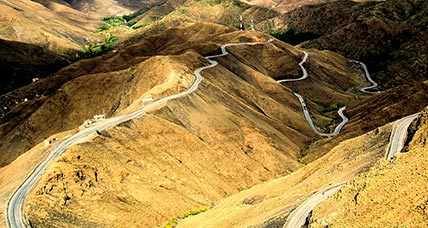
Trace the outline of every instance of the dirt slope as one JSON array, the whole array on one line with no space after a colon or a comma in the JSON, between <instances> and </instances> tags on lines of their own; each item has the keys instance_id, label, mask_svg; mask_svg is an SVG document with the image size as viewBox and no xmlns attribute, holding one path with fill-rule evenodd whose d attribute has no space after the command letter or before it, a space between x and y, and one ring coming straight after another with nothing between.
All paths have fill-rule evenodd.
<instances>
[{"instance_id":1,"label":"dirt slope","mask_svg":"<svg viewBox=\"0 0 428 228\"><path fill-rule=\"evenodd\" d=\"M306 5L315 5L320 3L330 1L328 0L282 0L278 1L268 0L243 0L243 2L245 2L249 4L254 5L270 8L275 11L282 13L285 13Z\"/></svg>"},{"instance_id":2,"label":"dirt slope","mask_svg":"<svg viewBox=\"0 0 428 228\"><path fill-rule=\"evenodd\" d=\"M61 4L50 2L56 7L48 8L34 1L18 1L10 0L0 2L0 7L2 14L0 21L1 27L0 34L0 38L15 41L42 46L50 50L56 51L63 54L67 49L73 49L80 48L79 45L92 38L90 31L95 28L97 22L92 18L81 12Z\"/></svg>"},{"instance_id":3,"label":"dirt slope","mask_svg":"<svg viewBox=\"0 0 428 228\"><path fill-rule=\"evenodd\" d=\"M279 85L273 78L298 77L301 73L297 64L302 58L302 51L276 40L271 44L229 48L232 54L219 60L221 65L207 72L199 90L192 97L169 103L166 107L142 119L111 130L103 136L74 147L55 163L50 168L31 196L26 210L32 223L42 225L59 225L60 220L70 225L121 224L125 218L131 218L140 225L155 225L197 206L206 205L233 193L295 170L301 165L297 161L304 145L317 138L304 119L298 102L290 88ZM110 117L124 111L143 94L158 96L174 93L188 86L193 76L193 70L207 62L200 56L217 53L220 44L231 42L242 42L268 40L266 36L256 32L236 32L224 26L187 20L181 21L165 19L162 23L145 28L142 34L126 41L116 51L91 59L83 60L61 70L52 78L41 81L52 93L16 106L15 112L25 111L25 115L17 116L11 115L3 126L2 151L9 151L2 154L3 166L14 160L17 156L53 134L75 128L93 115L103 113ZM342 57L326 52L311 51L311 77L320 81L343 73L341 80L349 87L358 86L362 80L361 75ZM349 101L351 92L339 89L330 95ZM172 196L178 200L172 206L168 200L162 203L154 200ZM91 216L81 214L82 208L86 211L99 211ZM143 221L137 220L139 213L147 214L148 219ZM137 186L146 186L145 193L135 192ZM109 217L93 207L103 209L109 208ZM316 112L314 116L318 119L330 119ZM5 169L14 169L16 162L11 162ZM318 88L334 86L327 81ZM202 185L209 176L212 181ZM313 103L314 111L320 105ZM165 171L167 175L155 175ZM28 87L29 92L37 88Z\"/></svg>"},{"instance_id":4,"label":"dirt slope","mask_svg":"<svg viewBox=\"0 0 428 228\"><path fill-rule=\"evenodd\" d=\"M428 151L426 142L428 132L427 113L427 109L424 110L422 118L418 124L418 128L405 153L399 155L392 163L384 161L377 164L368 172L360 175L351 182L343 187L341 191L332 198L322 203L319 207L314 210L312 227L345 227L349 226L358 227L374 227L385 226L392 227L397 226L420 227L424 227L428 225L427 220L428 213L427 209L428 195L426 191L428 184L426 174L426 170L428 163L427 155Z\"/></svg>"},{"instance_id":5,"label":"dirt slope","mask_svg":"<svg viewBox=\"0 0 428 228\"><path fill-rule=\"evenodd\" d=\"M115 81L131 77L133 67L156 53L164 55L180 53L187 49L192 49L204 55L218 51L218 45L234 40L249 41L247 37L239 37L239 33L220 34L230 30L225 27L208 23L197 23L189 21L164 27L160 25L163 29L148 28L142 37L128 42L134 42L118 52L95 58L81 61L61 70L50 80L42 81L43 87L37 84L32 87L27 88L30 101L19 105L14 108L2 126L3 136L6 140L1 146L9 154L2 154L4 163L13 158L53 133L75 127L92 116L101 112L109 114L114 112L113 105L122 95L112 90L126 87L126 85L115 85ZM294 96L290 93L285 97L277 92L284 89L270 78L291 70L293 77L299 75L297 63L301 57L300 52L288 45L275 42L275 43L253 49L261 56L282 55L277 64L273 65L266 58L263 63L254 61L239 65L239 59L237 67L229 64L236 61L233 56L225 57L224 65L238 76L247 75L251 78L244 78L245 82L259 88L279 102L289 105L298 116L302 118L300 106ZM64 88L56 93L56 89L69 80L83 75L98 74L100 78L104 78L112 71L117 71L117 79L109 79L108 83L115 86L104 86L93 89L98 84L83 87L71 82L69 87L83 90L78 96ZM311 130L307 128L304 122L297 125L292 123L297 121L289 120L286 116L279 114L274 110L275 106L255 105L250 97L244 98L244 93L239 90L235 90L239 97L258 109L262 109L267 115L280 118L281 122L290 123L291 127L297 130L302 130L304 135L312 135ZM91 106L86 106L83 99L77 97L90 97L95 93L106 89L112 93L106 93L108 99L98 98L104 102L98 102ZM355 82L362 77L346 65L342 65L342 70L347 68L349 85L357 86ZM50 94L37 98L32 89L36 86L57 95L46 101ZM313 63L327 67L338 64L346 64L342 58L332 61L320 60ZM332 70L320 70L313 73L314 78L330 75L334 75L339 71L332 68ZM28 110L20 116L11 115L18 110ZM59 122L48 126L43 123L49 119L52 123ZM89 111L79 111L77 116L73 112L76 108ZM323 119L316 112L314 107L314 118ZM196 27L200 28L198 34L191 33ZM256 33L247 33L251 36L261 37ZM236 53L246 49L237 48ZM70 106L78 100L78 105ZM324 117L324 121L329 122L328 117ZM62 111L58 111L56 107L61 107ZM223 85L231 86L230 82ZM43 106L38 108L41 102ZM81 78L80 82L86 81ZM246 53L242 52L241 57ZM173 21L168 23L178 23ZM269 72L274 72L271 76ZM19 146L13 142L18 142ZM87 89L87 93L83 92ZM23 120L24 124L20 124Z\"/></svg>"},{"instance_id":6,"label":"dirt slope","mask_svg":"<svg viewBox=\"0 0 428 228\"><path fill-rule=\"evenodd\" d=\"M3 75L0 81L2 85L0 88L0 94L4 94L32 81L33 78L41 77L39 75L48 75L53 73L68 64L67 58L56 53L45 49L39 46L12 41L4 40L0 39L0 56L1 61L0 65L0 69Z\"/></svg>"},{"instance_id":7,"label":"dirt slope","mask_svg":"<svg viewBox=\"0 0 428 228\"><path fill-rule=\"evenodd\" d=\"M313 193L328 186L330 184L334 184L344 181L351 180L357 173L365 171L379 160L383 158L388 141L391 126L389 124L385 126L353 139L345 140L331 150L326 155L288 175L260 184L224 199L216 203L214 207L206 212L190 217L179 222L179 227L280 227L284 224L287 217L291 210Z\"/></svg>"},{"instance_id":8,"label":"dirt slope","mask_svg":"<svg viewBox=\"0 0 428 228\"><path fill-rule=\"evenodd\" d=\"M278 130L269 126L267 119L252 111L250 107L240 106L240 99L226 92L227 88L221 89L209 79L200 86L207 91L198 92L189 99L178 102L173 102L154 116L148 116L141 120L133 121L130 125L113 129L107 133L108 137L75 147L49 171L36 192L29 205L28 214L33 222L42 226L57 224L55 220L59 219L60 224L67 223L83 225L90 221L99 224L117 225L125 222L141 226L152 226L191 208L204 205L241 189L271 178L276 175L294 170L298 165L294 159L297 146ZM81 170L83 176L79 182L75 183L76 170ZM93 216L79 213L82 209L94 212ZM48 213L49 221L39 219L44 213ZM93 207L97 205L105 205L99 210ZM225 98L231 99L226 104L222 104ZM50 199L52 195L57 199L53 203ZM146 219L140 220L141 214L145 215ZM113 195L118 199L109 200Z\"/></svg>"},{"instance_id":9,"label":"dirt slope","mask_svg":"<svg viewBox=\"0 0 428 228\"><path fill-rule=\"evenodd\" d=\"M93 32L99 22L91 17L79 11L73 9L63 4L50 1L49 8L34 1L21 1L9 0L0 2L0 10L2 13L0 16L0 70L4 73L1 82L0 95L31 83L32 78L41 78L50 76L57 70L69 64L76 58L76 54L85 43L95 41L99 36Z\"/></svg>"},{"instance_id":10,"label":"dirt slope","mask_svg":"<svg viewBox=\"0 0 428 228\"><path fill-rule=\"evenodd\" d=\"M332 50L350 58L358 59L367 63L376 81L380 82L383 87L389 88L408 83L412 83L425 80L428 74L427 61L427 42L428 1L414 0L406 1L392 0L377 2L372 1L360 3L342 0L311 6L305 6L285 14L275 19L275 24L282 30L292 29L297 34L310 33L315 39L301 43L302 47Z\"/></svg>"},{"instance_id":11,"label":"dirt slope","mask_svg":"<svg viewBox=\"0 0 428 228\"><path fill-rule=\"evenodd\" d=\"M324 143L320 142L310 145L304 153L310 155L301 160L305 162L315 159L317 155L326 153L333 146L344 139L356 136L401 117L416 112L428 104L426 93L427 67L423 62L427 62L425 53L428 46L426 40L427 2L415 0L409 1L391 1L335 1L309 6L303 6L273 19L271 25L281 33L291 36L303 38L300 47L323 49L338 52L351 59L359 59L366 63L373 78L380 85L378 90L384 91L380 94L372 95L348 106L347 113L352 121L345 128L342 135L330 142Z\"/></svg>"},{"instance_id":12,"label":"dirt slope","mask_svg":"<svg viewBox=\"0 0 428 228\"><path fill-rule=\"evenodd\" d=\"M182 18L189 18L193 20L216 23L232 27L239 28L241 15L245 29L250 30L252 25L255 25L261 22L279 15L279 13L275 11L265 7L250 5L238 0L169 0L157 6L155 6L144 12L137 24L141 26L146 26L161 19L167 17Z\"/></svg>"},{"instance_id":13,"label":"dirt slope","mask_svg":"<svg viewBox=\"0 0 428 228\"><path fill-rule=\"evenodd\" d=\"M280 85L275 80L299 77L302 73L298 64L303 56L303 49L276 40L268 44L228 48L230 55L219 58L220 65L204 72L204 79L199 90L190 96L170 103L143 118L122 124L69 149L59 160L53 162L28 199L25 212L32 224L38 226L119 226L130 223L136 226L156 226L196 208L215 206L207 212L184 221L180 225L187 227L271 226L282 225L291 210L313 192L330 184L351 179L381 159L389 136L390 126L378 127L428 104L427 83L421 74L408 76L412 65L417 73L424 72L424 64L417 64L424 59L424 21L414 24L415 18L424 18L424 4L415 0L416 6L421 6L422 11L402 3L409 12L384 11L387 3L335 3L304 7L279 18L292 18L304 15L301 27L309 26L314 32L321 31L320 13L324 8L339 9L350 4L350 14L362 19L337 20L350 15L337 13L326 19L340 21L319 34L317 39L305 42L302 46L332 49L337 48L329 37L333 35L340 45L348 42L342 36L349 26L371 25L376 50L387 49L388 60L392 67L377 65L370 59L381 55L359 51L371 48L369 40L338 52L367 60L376 77L388 89L379 94L363 94L357 89L367 83L360 70L341 55L333 52L308 49L309 57L305 65L310 77L304 81ZM50 136L62 137L96 114L105 114L109 117L130 111L144 94L158 97L179 92L191 84L194 69L209 64L202 56L217 54L221 44L269 40L269 36L253 31L235 31L240 15L262 21L278 15L265 9L234 1L168 1L152 8L141 19L143 27L121 37L123 41L113 50L101 56L78 61L55 72L51 76L0 97L0 115L0 185L3 207L8 195L37 161L48 153L50 144L45 140ZM48 29L47 40L35 40L38 46L50 45L38 52L42 58L60 62L63 50L77 49L100 21L83 28L76 25L93 19L81 16L81 11L96 11L114 2L96 2L93 9L87 5L69 7L65 2L41 3L2 3L9 13L18 15L19 23L10 23L4 31L7 36L27 42L31 37L21 36L17 30L29 28L38 21L53 16L55 20L37 24L41 29L55 27L60 30ZM336 111L339 106L347 105L346 115L352 119L339 137L320 139L308 126L293 90L304 96L316 125L326 132L334 128L338 118ZM411 30L409 39L399 36L399 45L380 41L387 35L405 35L410 24L421 33ZM392 28L366 21L378 13ZM134 7L134 1L121 1L115 13ZM34 14L20 14L19 6L27 11L37 9ZM391 72L391 78L381 78L382 72ZM350 35L353 41L358 36L355 29ZM209 9L209 13L202 13L201 9ZM28 62L39 63L29 58Z\"/></svg>"}]
</instances>

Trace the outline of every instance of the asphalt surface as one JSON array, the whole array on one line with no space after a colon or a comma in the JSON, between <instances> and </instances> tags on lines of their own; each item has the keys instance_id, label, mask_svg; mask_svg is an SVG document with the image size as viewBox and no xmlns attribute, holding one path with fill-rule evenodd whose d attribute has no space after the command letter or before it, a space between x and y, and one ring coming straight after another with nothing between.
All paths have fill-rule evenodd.
<instances>
[{"instance_id":1,"label":"asphalt surface","mask_svg":"<svg viewBox=\"0 0 428 228\"><path fill-rule=\"evenodd\" d=\"M293 93L298 99L302 107L302 110L304 114L304 116L306 120L315 133L319 135L319 136L328 137L332 137L338 135L342 129L349 120L344 114L344 110L345 112L346 106L342 107L338 110L338 113L342 120L340 124L336 126L335 130L331 133L324 133L320 131L319 130L315 125L311 117L306 104L303 97L297 93ZM286 79L278 80L277 82L281 83L286 82L293 82L303 80L307 78L308 78L308 73L306 69L303 64L307 61L308 57L308 52L304 51L303 50L304 56L299 64L299 66L303 72L302 77L294 79Z\"/></svg>"},{"instance_id":2,"label":"asphalt surface","mask_svg":"<svg viewBox=\"0 0 428 228\"><path fill-rule=\"evenodd\" d=\"M303 72L302 77L295 79L286 79L278 80L277 82L281 83L286 82L290 82L303 80L307 78L308 78L308 73L306 69L303 65L307 60L308 56L308 54L305 50L304 52L303 50L304 56L299 65L302 71Z\"/></svg>"},{"instance_id":3,"label":"asphalt surface","mask_svg":"<svg viewBox=\"0 0 428 228\"><path fill-rule=\"evenodd\" d=\"M392 160L396 155L397 154L401 152L404 147L405 143L407 139L407 132L410 125L419 115L419 113L418 113L411 115L398 120L393 123L393 127L390 138L389 143L387 148L386 157L387 160Z\"/></svg>"},{"instance_id":4,"label":"asphalt surface","mask_svg":"<svg viewBox=\"0 0 428 228\"><path fill-rule=\"evenodd\" d=\"M307 199L295 209L291 212L286 222L283 227L286 228L301 228L305 223L310 212L321 202L326 199L340 190L340 188L345 184L343 183L337 185L329 187L312 195L312 196Z\"/></svg>"},{"instance_id":5,"label":"asphalt surface","mask_svg":"<svg viewBox=\"0 0 428 228\"><path fill-rule=\"evenodd\" d=\"M200 83L203 79L201 74L204 70L215 67L219 63L212 59L229 54L226 49L228 47L242 45L253 45L270 43L274 40L272 38L266 42L229 43L221 46L221 54L204 57L206 58L210 64L199 68L194 71L195 78L191 86L184 91L173 95L154 100L146 97L141 98L144 104L139 110L131 113L98 121L89 127L81 130L77 133L66 139L53 148L47 158L36 166L27 176L23 183L12 194L7 203L6 212L6 220L7 226L12 228L25 227L29 227L29 224L23 213L23 207L26 197L27 196L48 167L49 163L61 156L69 147L83 140L91 134L113 127L121 123L143 116L147 110L156 109L160 104L189 95L197 90Z\"/></svg>"},{"instance_id":6,"label":"asphalt surface","mask_svg":"<svg viewBox=\"0 0 428 228\"><path fill-rule=\"evenodd\" d=\"M338 135L342 129L349 120L344 114L343 112L345 111L346 107L341 107L338 111L339 115L342 119L341 123L338 124L332 133L326 133L320 132L316 126L315 125L311 117L306 104L302 96L296 93L293 94L299 99L299 100L301 104L305 119L313 130L317 134L324 137L332 137Z\"/></svg>"},{"instance_id":7,"label":"asphalt surface","mask_svg":"<svg viewBox=\"0 0 428 228\"><path fill-rule=\"evenodd\" d=\"M372 79L367 67L364 63L359 61L353 60L351 60L351 62L360 64L364 71L365 77L367 80L367 81L371 83L371 85L361 88L360 87L360 91L367 93L376 93L374 92L368 91L369 89L373 89L378 87L378 84Z\"/></svg>"}]
</instances>

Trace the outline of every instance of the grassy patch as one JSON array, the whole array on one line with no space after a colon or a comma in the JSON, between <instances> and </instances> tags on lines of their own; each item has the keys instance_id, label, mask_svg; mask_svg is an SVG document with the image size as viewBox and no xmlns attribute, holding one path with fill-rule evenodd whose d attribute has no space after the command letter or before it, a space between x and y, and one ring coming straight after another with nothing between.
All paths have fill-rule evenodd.
<instances>
[{"instance_id":1,"label":"grassy patch","mask_svg":"<svg viewBox=\"0 0 428 228\"><path fill-rule=\"evenodd\" d=\"M119 27L117 26L125 25L126 24L126 20L121 16L108 16L110 17L105 17L102 19L103 23L99 28L98 26L97 32L107 31L108 30L114 27Z\"/></svg>"},{"instance_id":2,"label":"grassy patch","mask_svg":"<svg viewBox=\"0 0 428 228\"><path fill-rule=\"evenodd\" d=\"M197 0L195 1L205 3L211 6L220 4L226 1L223 0Z\"/></svg>"},{"instance_id":3,"label":"grassy patch","mask_svg":"<svg viewBox=\"0 0 428 228\"><path fill-rule=\"evenodd\" d=\"M272 31L270 34L274 37L280 40L290 44L295 45L299 44L305 41L314 39L320 37L317 34L309 32L298 32L291 28L285 31Z\"/></svg>"},{"instance_id":4,"label":"grassy patch","mask_svg":"<svg viewBox=\"0 0 428 228\"><path fill-rule=\"evenodd\" d=\"M194 209L187 212L181 216L174 218L168 221L168 222L165 226L165 228L173 228L177 226L179 220L185 219L185 218L199 214L204 212L208 210L210 208L206 207L201 207L203 208Z\"/></svg>"},{"instance_id":5,"label":"grassy patch","mask_svg":"<svg viewBox=\"0 0 428 228\"><path fill-rule=\"evenodd\" d=\"M131 14L119 16L111 16L105 17L102 19L102 23L103 22L101 26L97 28L97 32L107 31L112 28L120 26L126 26L133 29L141 28L135 24L137 23L139 17L144 14L144 11L140 10Z\"/></svg>"},{"instance_id":6,"label":"grassy patch","mask_svg":"<svg viewBox=\"0 0 428 228\"><path fill-rule=\"evenodd\" d=\"M339 102L335 102L331 103L331 104L327 106L323 106L322 110L320 110L324 113L327 113L332 111L336 111L340 108L344 106L345 106L345 105Z\"/></svg>"},{"instance_id":7,"label":"grassy patch","mask_svg":"<svg viewBox=\"0 0 428 228\"><path fill-rule=\"evenodd\" d=\"M103 42L93 43L86 45L82 48L81 55L81 57L86 58L97 56L106 52L110 50L115 46L118 41L118 38L108 33Z\"/></svg>"}]
</instances>

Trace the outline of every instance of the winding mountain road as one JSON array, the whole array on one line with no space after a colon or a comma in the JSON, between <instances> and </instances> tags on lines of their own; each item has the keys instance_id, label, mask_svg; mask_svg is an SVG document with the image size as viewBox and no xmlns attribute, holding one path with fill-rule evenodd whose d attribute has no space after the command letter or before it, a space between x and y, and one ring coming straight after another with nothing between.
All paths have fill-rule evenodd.
<instances>
[{"instance_id":1,"label":"winding mountain road","mask_svg":"<svg viewBox=\"0 0 428 228\"><path fill-rule=\"evenodd\" d=\"M121 123L143 116L146 112L146 110L156 109L160 104L189 95L197 90L199 85L203 79L201 74L204 70L215 67L219 63L212 59L230 54L226 51L226 47L242 45L253 45L270 43L274 39L269 39L268 41L264 42L229 43L221 46L221 54L204 57L210 64L210 65L197 68L194 72L195 77L191 86L182 92L155 100L142 98L144 105L143 107L136 111L131 113L105 119L95 123L89 127L83 129L60 143L52 149L47 158L37 165L29 174L21 185L12 194L7 203L6 212L6 217L7 227L14 228L28 227L29 225L23 213L23 206L27 196L48 167L49 163L61 156L69 147L83 140L91 134L113 127Z\"/></svg>"},{"instance_id":2,"label":"winding mountain road","mask_svg":"<svg viewBox=\"0 0 428 228\"><path fill-rule=\"evenodd\" d=\"M386 160L392 160L395 156L396 154L401 152L404 147L405 143L407 139L407 135L408 129L410 125L419 115L419 113L415 113L417 114L410 115L398 120L393 123L393 126L386 154Z\"/></svg>"},{"instance_id":3,"label":"winding mountain road","mask_svg":"<svg viewBox=\"0 0 428 228\"><path fill-rule=\"evenodd\" d=\"M196 76L191 86L186 90L180 93L159 99L150 103L146 102L145 106L137 111L127 114L106 119L102 121L98 122L91 126L83 129L60 143L58 146L54 147L46 159L37 165L12 195L9 200L7 206L7 223L8 227L25 227L29 225L23 215L23 207L26 197L45 171L51 161L55 160L67 150L71 146L79 142L88 136L98 131L101 131L115 126L121 123L140 117L145 114L145 110L149 109L156 106L160 103L179 98L191 94L197 89L199 84L202 80L200 73L201 70L213 67L213 62L212 65L200 68L195 71Z\"/></svg>"},{"instance_id":4,"label":"winding mountain road","mask_svg":"<svg viewBox=\"0 0 428 228\"><path fill-rule=\"evenodd\" d=\"M367 67L364 63L356 60L350 60L350 62L356 63L361 65L364 71L365 77L367 80L367 81L371 83L371 85L361 88L360 87L360 91L367 93L378 93L376 92L367 91L367 90L376 88L377 86L378 88L378 84L372 79Z\"/></svg>"},{"instance_id":5,"label":"winding mountain road","mask_svg":"<svg viewBox=\"0 0 428 228\"><path fill-rule=\"evenodd\" d=\"M327 188L314 194L306 200L290 213L283 227L286 228L301 228L305 223L312 210L320 203L324 200L338 192L345 183L341 183ZM403 118L394 122L386 154L386 160L392 160L397 153L401 152L407 139L407 131L410 124L420 115L417 113ZM299 98L305 117L305 118L311 127L318 135L325 136L334 136L338 134L343 127L348 122L348 118L343 113L345 107L340 108L338 112L342 118L342 122L336 127L333 133L328 134L319 132L311 118L306 105L302 96L296 93L293 94ZM362 61L351 60L351 62L360 64L363 68L366 79L371 85L361 88L360 91L367 93L376 93L367 90L373 89L378 87L378 84L372 79L367 67ZM297 80L300 80L307 78L307 74L303 64L307 57L305 52L305 58L299 64L305 75ZM289 80L280 80L277 82L285 82Z\"/></svg>"},{"instance_id":6,"label":"winding mountain road","mask_svg":"<svg viewBox=\"0 0 428 228\"><path fill-rule=\"evenodd\" d=\"M340 184L333 186L331 186L325 189L314 194L306 200L290 213L289 217L288 217L286 222L283 227L286 228L301 228L305 223L309 214L318 204L326 199L340 190L340 189L344 184L345 183L340 183Z\"/></svg>"},{"instance_id":7,"label":"winding mountain road","mask_svg":"<svg viewBox=\"0 0 428 228\"><path fill-rule=\"evenodd\" d=\"M315 132L317 134L324 137L331 137L335 136L339 134L341 130L349 120L343 113L346 108L345 106L340 108L338 112L339 115L342 119L341 123L338 124L332 133L321 133L315 125L310 115L306 104L302 96L296 93L293 94L299 99L299 100L301 104L305 118L308 123L310 126Z\"/></svg>"},{"instance_id":8,"label":"winding mountain road","mask_svg":"<svg viewBox=\"0 0 428 228\"><path fill-rule=\"evenodd\" d=\"M303 51L304 55L303 59L301 61L298 65L299 65L302 71L303 72L302 77L294 79L286 79L278 80L277 82L281 83L286 82L290 82L303 80L307 78L308 78L308 73L306 69L303 65L307 60L308 56L308 53L305 51Z\"/></svg>"},{"instance_id":9,"label":"winding mountain road","mask_svg":"<svg viewBox=\"0 0 428 228\"><path fill-rule=\"evenodd\" d=\"M304 114L304 116L306 120L315 133L319 135L319 136L328 137L332 137L338 135L342 129L349 120L344 114L344 110L345 112L346 106L342 107L337 111L339 115L342 119L341 123L336 126L335 130L331 133L326 133L320 132L318 128L315 125L311 117L306 104L303 97L297 93L296 92L292 93L297 97L302 107L302 110ZM306 69L303 64L307 61L308 57L308 52L304 51L303 50L304 56L299 64L298 64L302 71L303 72L302 77L294 79L286 79L278 80L277 82L281 83L286 82L293 82L303 80L307 78L308 78L308 73Z\"/></svg>"},{"instance_id":10,"label":"winding mountain road","mask_svg":"<svg viewBox=\"0 0 428 228\"><path fill-rule=\"evenodd\" d=\"M6 219L8 227L16 228L30 226L23 213L23 207L27 196L33 188L48 167L49 163L61 156L70 146L80 142L90 135L97 132L116 126L121 123L143 116L147 110L156 109L160 104L189 95L197 90L199 85L203 79L201 73L205 70L217 66L218 62L212 59L224 56L229 54L227 47L242 45L254 45L271 43L275 39L269 39L268 41L262 42L230 43L221 46L221 52L220 54L203 57L209 61L209 65L197 68L194 72L195 77L190 87L179 93L154 100L142 98L144 105L138 110L131 113L105 119L105 120L97 122L89 127L81 130L77 133L66 139L53 148L45 160L38 164L29 174L21 185L12 194L7 204L6 211ZM284 227L299 227L303 225L308 215L318 203L337 192L343 184L340 184L326 189L313 195L291 213ZM348 119L343 113L345 107L340 108L337 113L342 117L342 121L335 129L333 133L323 133L319 131L313 122L305 102L301 94L293 93L299 100L301 104L305 118L313 130L320 136L333 136L337 135L348 121ZM286 82L299 81L308 78L308 74L303 64L307 61L308 53L304 51L304 56L302 60L299 64L303 73L302 77L295 79L288 79L278 80L279 83ZM368 89L377 87L377 84L371 79L366 67L363 63L359 62L365 70L367 79L373 84L360 90L364 92ZM394 136L392 140L402 140L404 125L400 125L396 131L397 138ZM400 143L392 145L391 151L398 150L394 148L400 148Z\"/></svg>"}]
</instances>

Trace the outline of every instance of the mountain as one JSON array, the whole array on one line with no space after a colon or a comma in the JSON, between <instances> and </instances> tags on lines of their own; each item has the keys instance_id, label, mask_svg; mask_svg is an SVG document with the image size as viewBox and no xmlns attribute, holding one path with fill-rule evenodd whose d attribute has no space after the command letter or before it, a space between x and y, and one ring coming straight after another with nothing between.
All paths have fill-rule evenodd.
<instances>
[{"instance_id":1,"label":"mountain","mask_svg":"<svg viewBox=\"0 0 428 228\"><path fill-rule=\"evenodd\" d=\"M52 74L56 71L73 61L75 54L85 42L96 39L96 35L90 32L95 26L96 20L78 11L59 3L51 1L45 3L50 6L48 8L34 1L1 1L0 8L2 15L0 22L1 27L0 32L0 46L1 44L0 68L4 74L1 80L0 94L2 95L6 93L30 83L33 78L41 78Z\"/></svg>"},{"instance_id":2,"label":"mountain","mask_svg":"<svg viewBox=\"0 0 428 228\"><path fill-rule=\"evenodd\" d=\"M193 216L178 223L180 227L246 227L250 226L261 227L282 227L291 211L307 198L326 186L332 185L353 179L359 173L364 172L378 161L382 159L388 142L391 125L386 125L360 136L343 141L337 146L332 149L325 155L288 175L268 181L250 188L219 201L213 208L199 215Z\"/></svg>"},{"instance_id":3,"label":"mountain","mask_svg":"<svg viewBox=\"0 0 428 228\"><path fill-rule=\"evenodd\" d=\"M428 98L426 24L428 5L422 0L352 1L239 1L235 0L77 1L48 0L26 1L9 0L0 2L3 15L0 20L0 68L4 73L0 94L0 213L7 227L92 227L97 226L182 227L294 227L302 225L347 227L392 226L403 224L414 226L426 226L424 163Z\"/></svg>"},{"instance_id":4,"label":"mountain","mask_svg":"<svg viewBox=\"0 0 428 228\"><path fill-rule=\"evenodd\" d=\"M162 222L182 210L213 201L264 180L293 171L300 166L298 159L301 148L315 136L300 113L300 105L289 89L275 82L272 78L298 77L301 51L278 40L271 44L230 48L231 56L218 58L222 66L207 72L194 98L178 100L140 120L133 120L128 124L105 132L108 137L75 148L77 154L70 157L65 164L58 164L59 170L53 169L40 184L34 199L38 205L35 211L30 204L28 213L33 215L32 223L41 226L56 226L55 221L78 225L104 224L106 218L100 211L91 218L74 213L83 209L100 204L113 208L121 207L122 201L106 201L102 197L85 206L80 203L86 197L93 198L95 193L114 195L132 203L129 208L139 205L139 210L118 210L119 216L124 218L138 217L141 212L153 219L146 219L141 225L151 226ZM160 31L154 27L143 35L143 39L116 52L98 58L81 61L59 71L57 77L72 78L50 97L25 120L26 124L17 126L5 136L11 144L2 144L9 151L29 145L44 144L43 139L56 132L77 128L85 120L103 112L108 116L116 116L127 111L138 102L138 98L150 94L156 97L174 93L186 87L192 80L194 70L206 62L201 56L217 53L220 44L262 40L268 39L258 32L241 33L219 25L191 21L183 22L171 21L175 24ZM343 83L357 87L362 83L361 76L347 64L343 57L330 53L318 52L314 50L311 54L312 76L316 81L338 73L343 74ZM153 199L168 197L171 193L185 196L180 201L177 197L173 209L167 200L163 206ZM68 215L55 212L64 202L64 198L72 197ZM339 90L331 96L348 103L352 98L346 90ZM133 192L135 185L147 186L145 197L141 198L138 192ZM331 91L335 84L326 80L318 89ZM132 175L127 178L132 184L124 186L123 181L115 180L117 175ZM49 223L37 220L40 214L50 213ZM153 138L144 133L148 126L151 130L159 129ZM82 182L74 182L77 170L84 175ZM315 116L328 124L331 117L320 114ZM172 175L181 180L190 176L187 184L171 180ZM103 150L103 143L111 143L115 150ZM164 172L171 169L171 173L153 178L153 173ZM113 156L128 157L125 165ZM135 155L132 148L148 148ZM196 183L203 183L209 179L209 185L197 187ZM195 160L192 152L196 150L201 158ZM120 220L111 220L107 224L120 224ZM322 109L321 104L313 103L311 107ZM109 167L117 166L115 173L110 173ZM76 186L64 186L60 183L76 183ZM257 56L273 56L262 61ZM16 155L9 154L11 160L20 153L16 150ZM190 33L199 27L199 34ZM59 201L51 202L53 194ZM24 135L38 135L25 139ZM100 155L95 155L90 151L99 151ZM108 158L101 154L109 154L114 157ZM166 212L161 214L156 213L157 209ZM191 197L186 192L196 192ZM81 195L82 190L90 195ZM167 145L174 140L175 145ZM67 199L64 206L69 207ZM153 183L159 183L155 189Z\"/></svg>"},{"instance_id":5,"label":"mountain","mask_svg":"<svg viewBox=\"0 0 428 228\"><path fill-rule=\"evenodd\" d=\"M314 210L311 226L318 227L324 227L327 225L330 227L356 226L360 227L367 226L395 226L402 225L416 227L421 227L426 226L427 211L426 208L427 200L425 191L427 184L425 175L427 164L426 154L428 150L426 144L427 126L427 110L425 109L419 122L414 127L414 136L403 154L399 156L397 160L392 163L386 162L379 162L366 173L361 174L348 184L334 197L324 202ZM337 210L331 212L331 205L339 206Z\"/></svg>"},{"instance_id":6,"label":"mountain","mask_svg":"<svg viewBox=\"0 0 428 228\"><path fill-rule=\"evenodd\" d=\"M245 226L264 227L282 227L293 210L309 197L316 194L319 190L334 186L348 181L336 195L321 203L311 214L310 225L316 227L339 227L394 226L405 224L412 226L422 227L426 225L424 206L426 197L424 190L427 183L423 174L426 167L426 120L426 110L419 121L414 123L412 130L413 138L409 141L404 153L391 163L383 159L389 140L392 124L388 124L365 134L342 142L321 158L299 169L292 174L263 183L221 200L214 206L206 212L190 217L179 222L179 227L241 227Z\"/></svg>"},{"instance_id":7,"label":"mountain","mask_svg":"<svg viewBox=\"0 0 428 228\"><path fill-rule=\"evenodd\" d=\"M291 29L296 33L312 33L315 38L302 43L301 46L307 48L327 49L340 53L345 56L365 62L369 67L376 81L380 82L384 88L396 87L401 84L416 83L422 80L427 80L426 75L428 76L426 63L428 60L426 56L427 19L428 2L419 0L405 1L389 0L380 2L366 2L360 3L349 1L336 1L314 6L305 6L276 18L279 27Z\"/></svg>"}]
</instances>

